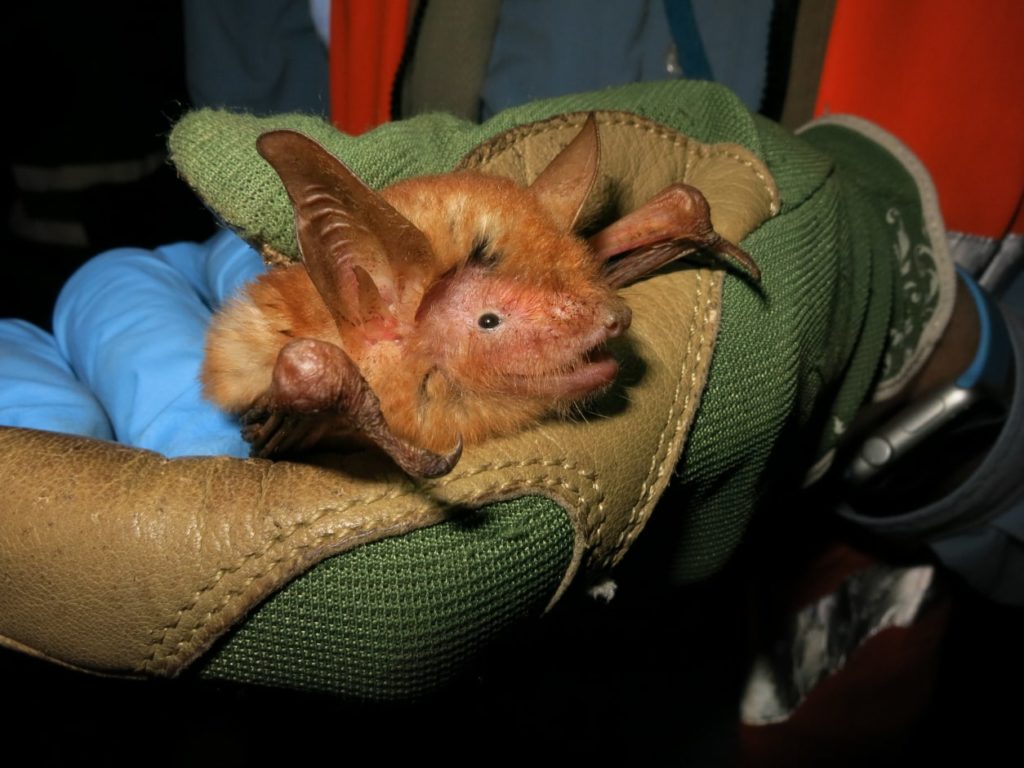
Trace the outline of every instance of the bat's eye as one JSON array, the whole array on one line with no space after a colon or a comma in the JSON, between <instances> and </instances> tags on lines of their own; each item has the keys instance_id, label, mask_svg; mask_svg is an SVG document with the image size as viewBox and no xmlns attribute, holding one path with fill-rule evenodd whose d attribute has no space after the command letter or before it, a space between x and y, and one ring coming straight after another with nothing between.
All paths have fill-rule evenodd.
<instances>
[{"instance_id":1,"label":"bat's eye","mask_svg":"<svg viewBox=\"0 0 1024 768\"><path fill-rule=\"evenodd\" d=\"M478 324L480 328L487 330L495 328L501 324L501 320L500 316L492 312L488 312L479 316L478 320Z\"/></svg>"}]
</instances>

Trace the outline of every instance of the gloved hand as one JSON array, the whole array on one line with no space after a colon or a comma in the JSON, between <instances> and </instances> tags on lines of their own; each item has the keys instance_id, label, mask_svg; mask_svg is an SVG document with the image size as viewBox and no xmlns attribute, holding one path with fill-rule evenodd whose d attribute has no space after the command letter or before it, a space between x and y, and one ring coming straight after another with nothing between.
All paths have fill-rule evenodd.
<instances>
[{"instance_id":1,"label":"gloved hand","mask_svg":"<svg viewBox=\"0 0 1024 768\"><path fill-rule=\"evenodd\" d=\"M197 376L203 355L205 331L215 308L264 270L261 257L239 238L225 230L203 243L181 242L151 250L124 248L103 253L85 264L65 285L55 307L53 336L17 319L0 322L0 424L81 434L158 451L168 456L199 455L249 455L236 421L203 399Z\"/></svg>"}]
</instances>

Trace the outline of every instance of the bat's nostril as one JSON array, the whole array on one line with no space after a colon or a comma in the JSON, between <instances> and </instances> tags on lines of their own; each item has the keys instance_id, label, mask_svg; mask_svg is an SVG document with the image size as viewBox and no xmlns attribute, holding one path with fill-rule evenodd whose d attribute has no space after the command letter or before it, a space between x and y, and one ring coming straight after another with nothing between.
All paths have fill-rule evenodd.
<instances>
[{"instance_id":1,"label":"bat's nostril","mask_svg":"<svg viewBox=\"0 0 1024 768\"><path fill-rule=\"evenodd\" d=\"M631 321L631 312L628 306L623 305L610 309L607 313L605 319L605 327L610 337L615 337L623 333L629 328Z\"/></svg>"}]
</instances>

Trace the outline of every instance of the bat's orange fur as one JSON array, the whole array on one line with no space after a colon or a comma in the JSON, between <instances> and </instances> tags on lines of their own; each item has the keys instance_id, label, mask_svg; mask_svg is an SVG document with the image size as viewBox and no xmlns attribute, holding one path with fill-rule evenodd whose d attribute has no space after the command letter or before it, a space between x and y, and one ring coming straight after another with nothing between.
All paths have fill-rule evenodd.
<instances>
[{"instance_id":1,"label":"bat's orange fur","mask_svg":"<svg viewBox=\"0 0 1024 768\"><path fill-rule=\"evenodd\" d=\"M379 398L382 412L394 434L432 451L449 451L460 434L466 444L521 428L610 384L618 368L610 355L592 352L629 325L629 309L609 286L587 245L572 233L564 212L553 211L540 194L509 181L469 171L406 180L383 190L380 194L424 234L434 253L433 275L409 292L400 273L387 278L399 287L380 291L383 297L405 289L405 304L388 306L392 316L366 334L342 333L302 264L276 269L258 279L216 316L209 335L202 380L207 397L230 412L244 412L270 385L274 364L281 346L298 337L326 340L344 349ZM482 328L481 318L491 313L501 319L496 328Z\"/></svg>"}]
</instances>

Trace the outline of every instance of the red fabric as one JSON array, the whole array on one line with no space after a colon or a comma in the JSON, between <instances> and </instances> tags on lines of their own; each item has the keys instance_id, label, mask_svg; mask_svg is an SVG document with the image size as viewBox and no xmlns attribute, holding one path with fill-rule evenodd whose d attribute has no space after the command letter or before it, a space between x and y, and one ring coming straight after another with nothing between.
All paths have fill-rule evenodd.
<instances>
[{"instance_id":1,"label":"red fabric","mask_svg":"<svg viewBox=\"0 0 1024 768\"><path fill-rule=\"evenodd\" d=\"M947 229L999 238L1005 235L1015 219L1018 233L1024 225L1017 212L1024 192L1024 62L1019 51L1024 34L1024 3L1019 0L988 0L979 4L956 0L837 0L815 113L851 113L865 117L896 135L916 153L931 173L937 186Z\"/></svg>"},{"instance_id":2,"label":"red fabric","mask_svg":"<svg viewBox=\"0 0 1024 768\"><path fill-rule=\"evenodd\" d=\"M409 12L409 0L331 0L329 61L332 123L345 133L356 135L389 120L392 87L405 45Z\"/></svg>"}]
</instances>

